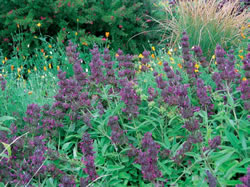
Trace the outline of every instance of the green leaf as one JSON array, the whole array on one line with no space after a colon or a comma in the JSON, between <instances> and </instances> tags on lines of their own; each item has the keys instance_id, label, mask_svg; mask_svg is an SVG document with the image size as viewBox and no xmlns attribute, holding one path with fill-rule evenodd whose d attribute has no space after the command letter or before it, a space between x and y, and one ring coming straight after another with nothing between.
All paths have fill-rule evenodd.
<instances>
[{"instance_id":1,"label":"green leaf","mask_svg":"<svg viewBox=\"0 0 250 187\"><path fill-rule=\"evenodd\" d=\"M17 120L13 117L9 116L3 116L1 117L0 118L0 123L1 125L4 121L13 120Z\"/></svg>"},{"instance_id":2,"label":"green leaf","mask_svg":"<svg viewBox=\"0 0 250 187\"><path fill-rule=\"evenodd\" d=\"M122 178L130 180L131 179L131 175L125 172L120 172L119 175L120 178Z\"/></svg>"},{"instance_id":3,"label":"green leaf","mask_svg":"<svg viewBox=\"0 0 250 187\"><path fill-rule=\"evenodd\" d=\"M6 127L0 126L0 131L7 131L11 133L11 130L10 129Z\"/></svg>"},{"instance_id":4,"label":"green leaf","mask_svg":"<svg viewBox=\"0 0 250 187\"><path fill-rule=\"evenodd\" d=\"M113 171L120 170L126 167L124 166L114 165L111 165L107 166L106 170L109 171Z\"/></svg>"},{"instance_id":5,"label":"green leaf","mask_svg":"<svg viewBox=\"0 0 250 187\"><path fill-rule=\"evenodd\" d=\"M66 151L70 149L73 144L73 142L68 142L64 144L63 143L62 150Z\"/></svg>"},{"instance_id":6,"label":"green leaf","mask_svg":"<svg viewBox=\"0 0 250 187\"><path fill-rule=\"evenodd\" d=\"M11 151L11 147L10 144L7 144L3 142L1 142L6 150L7 150L8 154L8 158L10 158L12 153Z\"/></svg>"}]
</instances>

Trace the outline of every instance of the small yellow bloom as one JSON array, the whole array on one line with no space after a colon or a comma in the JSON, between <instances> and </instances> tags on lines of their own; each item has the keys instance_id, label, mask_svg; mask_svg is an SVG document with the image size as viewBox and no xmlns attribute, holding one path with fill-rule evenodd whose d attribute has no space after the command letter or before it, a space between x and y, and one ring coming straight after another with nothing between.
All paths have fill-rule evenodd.
<instances>
[{"instance_id":1,"label":"small yellow bloom","mask_svg":"<svg viewBox=\"0 0 250 187\"><path fill-rule=\"evenodd\" d=\"M246 81L247 79L248 78L244 77L243 76L242 81Z\"/></svg>"},{"instance_id":2,"label":"small yellow bloom","mask_svg":"<svg viewBox=\"0 0 250 187\"><path fill-rule=\"evenodd\" d=\"M52 48L52 45L50 44L47 46L50 48Z\"/></svg>"},{"instance_id":3,"label":"small yellow bloom","mask_svg":"<svg viewBox=\"0 0 250 187\"><path fill-rule=\"evenodd\" d=\"M174 48L174 51L177 51L177 48Z\"/></svg>"},{"instance_id":4,"label":"small yellow bloom","mask_svg":"<svg viewBox=\"0 0 250 187\"><path fill-rule=\"evenodd\" d=\"M119 53L118 55L117 52L115 56L118 57L119 57Z\"/></svg>"},{"instance_id":5,"label":"small yellow bloom","mask_svg":"<svg viewBox=\"0 0 250 187\"><path fill-rule=\"evenodd\" d=\"M162 61L160 61L159 60L158 65L162 65Z\"/></svg>"},{"instance_id":6,"label":"small yellow bloom","mask_svg":"<svg viewBox=\"0 0 250 187\"><path fill-rule=\"evenodd\" d=\"M108 44L107 46L108 50L110 46Z\"/></svg>"},{"instance_id":7,"label":"small yellow bloom","mask_svg":"<svg viewBox=\"0 0 250 187\"><path fill-rule=\"evenodd\" d=\"M21 27L19 26L21 25L17 24L17 28Z\"/></svg>"},{"instance_id":8,"label":"small yellow bloom","mask_svg":"<svg viewBox=\"0 0 250 187\"><path fill-rule=\"evenodd\" d=\"M239 53L242 53L243 52L242 48L240 51L239 49Z\"/></svg>"},{"instance_id":9,"label":"small yellow bloom","mask_svg":"<svg viewBox=\"0 0 250 187\"><path fill-rule=\"evenodd\" d=\"M5 61L9 60L7 59L9 58L5 57Z\"/></svg>"},{"instance_id":10,"label":"small yellow bloom","mask_svg":"<svg viewBox=\"0 0 250 187\"><path fill-rule=\"evenodd\" d=\"M172 55L171 51L168 51L167 55L168 54L170 57Z\"/></svg>"},{"instance_id":11,"label":"small yellow bloom","mask_svg":"<svg viewBox=\"0 0 250 187\"><path fill-rule=\"evenodd\" d=\"M213 54L212 59L215 59L215 55L214 56Z\"/></svg>"},{"instance_id":12,"label":"small yellow bloom","mask_svg":"<svg viewBox=\"0 0 250 187\"><path fill-rule=\"evenodd\" d=\"M174 58L170 57L170 61L174 61Z\"/></svg>"},{"instance_id":13,"label":"small yellow bloom","mask_svg":"<svg viewBox=\"0 0 250 187\"><path fill-rule=\"evenodd\" d=\"M11 65L11 69L13 72L14 68L14 65Z\"/></svg>"},{"instance_id":14,"label":"small yellow bloom","mask_svg":"<svg viewBox=\"0 0 250 187\"><path fill-rule=\"evenodd\" d=\"M6 72L4 71L6 70L2 69L2 73Z\"/></svg>"},{"instance_id":15,"label":"small yellow bloom","mask_svg":"<svg viewBox=\"0 0 250 187\"><path fill-rule=\"evenodd\" d=\"M2 59L2 63L5 64L5 61L3 60Z\"/></svg>"},{"instance_id":16,"label":"small yellow bloom","mask_svg":"<svg viewBox=\"0 0 250 187\"><path fill-rule=\"evenodd\" d=\"M140 71L142 68L142 66L140 64L139 67Z\"/></svg>"},{"instance_id":17,"label":"small yellow bloom","mask_svg":"<svg viewBox=\"0 0 250 187\"><path fill-rule=\"evenodd\" d=\"M108 38L110 34L109 32L105 32L106 39L107 38Z\"/></svg>"},{"instance_id":18,"label":"small yellow bloom","mask_svg":"<svg viewBox=\"0 0 250 187\"><path fill-rule=\"evenodd\" d=\"M79 35L78 34L78 32L75 32L75 36Z\"/></svg>"},{"instance_id":19,"label":"small yellow bloom","mask_svg":"<svg viewBox=\"0 0 250 187\"><path fill-rule=\"evenodd\" d=\"M54 58L52 57L54 56L50 56L50 59Z\"/></svg>"},{"instance_id":20,"label":"small yellow bloom","mask_svg":"<svg viewBox=\"0 0 250 187\"><path fill-rule=\"evenodd\" d=\"M178 63L178 65L177 63L178 67L182 69L182 64Z\"/></svg>"},{"instance_id":21,"label":"small yellow bloom","mask_svg":"<svg viewBox=\"0 0 250 187\"><path fill-rule=\"evenodd\" d=\"M35 36L33 37L36 39L39 37Z\"/></svg>"},{"instance_id":22,"label":"small yellow bloom","mask_svg":"<svg viewBox=\"0 0 250 187\"><path fill-rule=\"evenodd\" d=\"M79 22L79 19L77 17L77 22Z\"/></svg>"},{"instance_id":23,"label":"small yellow bloom","mask_svg":"<svg viewBox=\"0 0 250 187\"><path fill-rule=\"evenodd\" d=\"M88 46L89 45L85 42L82 42L82 45Z\"/></svg>"},{"instance_id":24,"label":"small yellow bloom","mask_svg":"<svg viewBox=\"0 0 250 187\"><path fill-rule=\"evenodd\" d=\"M31 71L32 70L28 69L28 73L31 73Z\"/></svg>"},{"instance_id":25,"label":"small yellow bloom","mask_svg":"<svg viewBox=\"0 0 250 187\"><path fill-rule=\"evenodd\" d=\"M153 71L153 68L150 68L151 71Z\"/></svg>"},{"instance_id":26,"label":"small yellow bloom","mask_svg":"<svg viewBox=\"0 0 250 187\"><path fill-rule=\"evenodd\" d=\"M23 69L23 66L21 64L20 68Z\"/></svg>"},{"instance_id":27,"label":"small yellow bloom","mask_svg":"<svg viewBox=\"0 0 250 187\"><path fill-rule=\"evenodd\" d=\"M47 70L46 66L43 67L44 71L48 71Z\"/></svg>"},{"instance_id":28,"label":"small yellow bloom","mask_svg":"<svg viewBox=\"0 0 250 187\"><path fill-rule=\"evenodd\" d=\"M245 28L243 25L241 28L242 31L246 29Z\"/></svg>"},{"instance_id":29,"label":"small yellow bloom","mask_svg":"<svg viewBox=\"0 0 250 187\"><path fill-rule=\"evenodd\" d=\"M242 33L241 32L241 37L244 39L247 37Z\"/></svg>"},{"instance_id":30,"label":"small yellow bloom","mask_svg":"<svg viewBox=\"0 0 250 187\"><path fill-rule=\"evenodd\" d=\"M215 60L215 65L217 65L217 62Z\"/></svg>"},{"instance_id":31,"label":"small yellow bloom","mask_svg":"<svg viewBox=\"0 0 250 187\"><path fill-rule=\"evenodd\" d=\"M32 95L32 93L34 92L30 91L29 90L28 95Z\"/></svg>"},{"instance_id":32,"label":"small yellow bloom","mask_svg":"<svg viewBox=\"0 0 250 187\"><path fill-rule=\"evenodd\" d=\"M140 58L142 58L145 57L141 54L140 53L138 57Z\"/></svg>"},{"instance_id":33,"label":"small yellow bloom","mask_svg":"<svg viewBox=\"0 0 250 187\"><path fill-rule=\"evenodd\" d=\"M196 72L199 72L199 70L197 69L193 70Z\"/></svg>"},{"instance_id":34,"label":"small yellow bloom","mask_svg":"<svg viewBox=\"0 0 250 187\"><path fill-rule=\"evenodd\" d=\"M38 23L37 26L40 27L41 27L41 23Z\"/></svg>"},{"instance_id":35,"label":"small yellow bloom","mask_svg":"<svg viewBox=\"0 0 250 187\"><path fill-rule=\"evenodd\" d=\"M17 68L17 72L20 73L21 69L19 68Z\"/></svg>"},{"instance_id":36,"label":"small yellow bloom","mask_svg":"<svg viewBox=\"0 0 250 187\"><path fill-rule=\"evenodd\" d=\"M49 69L52 69L52 67L50 63L49 65Z\"/></svg>"},{"instance_id":37,"label":"small yellow bloom","mask_svg":"<svg viewBox=\"0 0 250 187\"><path fill-rule=\"evenodd\" d=\"M60 67L58 65L57 68L58 72L60 69Z\"/></svg>"},{"instance_id":38,"label":"small yellow bloom","mask_svg":"<svg viewBox=\"0 0 250 187\"><path fill-rule=\"evenodd\" d=\"M153 54L150 56L153 58L155 58L155 55Z\"/></svg>"},{"instance_id":39,"label":"small yellow bloom","mask_svg":"<svg viewBox=\"0 0 250 187\"><path fill-rule=\"evenodd\" d=\"M153 46L152 45L152 50L155 51L155 47Z\"/></svg>"},{"instance_id":40,"label":"small yellow bloom","mask_svg":"<svg viewBox=\"0 0 250 187\"><path fill-rule=\"evenodd\" d=\"M34 71L37 71L36 65L34 68Z\"/></svg>"},{"instance_id":41,"label":"small yellow bloom","mask_svg":"<svg viewBox=\"0 0 250 187\"><path fill-rule=\"evenodd\" d=\"M196 63L195 66L196 70L197 69L201 66L200 65Z\"/></svg>"},{"instance_id":42,"label":"small yellow bloom","mask_svg":"<svg viewBox=\"0 0 250 187\"><path fill-rule=\"evenodd\" d=\"M237 55L241 58L242 61L244 58L242 55Z\"/></svg>"}]
</instances>

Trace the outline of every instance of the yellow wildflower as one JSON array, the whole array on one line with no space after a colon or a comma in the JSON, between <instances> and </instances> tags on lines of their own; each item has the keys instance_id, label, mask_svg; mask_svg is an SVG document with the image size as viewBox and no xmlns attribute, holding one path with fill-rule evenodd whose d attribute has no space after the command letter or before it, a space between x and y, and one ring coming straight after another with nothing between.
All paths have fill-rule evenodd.
<instances>
[{"instance_id":1,"label":"yellow wildflower","mask_svg":"<svg viewBox=\"0 0 250 187\"><path fill-rule=\"evenodd\" d=\"M138 57L140 58L142 58L145 57L141 54L140 53Z\"/></svg>"},{"instance_id":2,"label":"yellow wildflower","mask_svg":"<svg viewBox=\"0 0 250 187\"><path fill-rule=\"evenodd\" d=\"M39 37L35 36L33 37L36 39Z\"/></svg>"},{"instance_id":3,"label":"yellow wildflower","mask_svg":"<svg viewBox=\"0 0 250 187\"><path fill-rule=\"evenodd\" d=\"M82 42L82 45L88 46L89 45L85 42Z\"/></svg>"},{"instance_id":4,"label":"yellow wildflower","mask_svg":"<svg viewBox=\"0 0 250 187\"><path fill-rule=\"evenodd\" d=\"M17 69L18 74L21 70L20 68L17 68Z\"/></svg>"},{"instance_id":5,"label":"yellow wildflower","mask_svg":"<svg viewBox=\"0 0 250 187\"><path fill-rule=\"evenodd\" d=\"M52 48L52 45L50 43L48 47L51 48Z\"/></svg>"},{"instance_id":6,"label":"yellow wildflower","mask_svg":"<svg viewBox=\"0 0 250 187\"><path fill-rule=\"evenodd\" d=\"M50 56L50 59L54 58L52 57L54 56Z\"/></svg>"},{"instance_id":7,"label":"yellow wildflower","mask_svg":"<svg viewBox=\"0 0 250 187\"><path fill-rule=\"evenodd\" d=\"M150 68L151 71L153 71L153 68Z\"/></svg>"},{"instance_id":8,"label":"yellow wildflower","mask_svg":"<svg viewBox=\"0 0 250 187\"><path fill-rule=\"evenodd\" d=\"M195 66L196 70L197 69L201 66L200 65L196 63Z\"/></svg>"},{"instance_id":9,"label":"yellow wildflower","mask_svg":"<svg viewBox=\"0 0 250 187\"><path fill-rule=\"evenodd\" d=\"M6 70L2 69L2 73L6 72L4 71Z\"/></svg>"},{"instance_id":10,"label":"yellow wildflower","mask_svg":"<svg viewBox=\"0 0 250 187\"><path fill-rule=\"evenodd\" d=\"M118 57L119 57L119 53L118 55L117 52L115 56Z\"/></svg>"},{"instance_id":11,"label":"yellow wildflower","mask_svg":"<svg viewBox=\"0 0 250 187\"><path fill-rule=\"evenodd\" d=\"M159 60L158 65L162 65L162 61L160 61Z\"/></svg>"},{"instance_id":12,"label":"yellow wildflower","mask_svg":"<svg viewBox=\"0 0 250 187\"><path fill-rule=\"evenodd\" d=\"M237 55L241 58L242 61L244 58L242 55Z\"/></svg>"},{"instance_id":13,"label":"yellow wildflower","mask_svg":"<svg viewBox=\"0 0 250 187\"><path fill-rule=\"evenodd\" d=\"M77 22L79 22L79 19L77 17Z\"/></svg>"},{"instance_id":14,"label":"yellow wildflower","mask_svg":"<svg viewBox=\"0 0 250 187\"><path fill-rule=\"evenodd\" d=\"M139 67L140 71L142 68L142 66L140 64Z\"/></svg>"},{"instance_id":15,"label":"yellow wildflower","mask_svg":"<svg viewBox=\"0 0 250 187\"><path fill-rule=\"evenodd\" d=\"M21 25L17 24L17 28L21 27L19 26Z\"/></svg>"},{"instance_id":16,"label":"yellow wildflower","mask_svg":"<svg viewBox=\"0 0 250 187\"><path fill-rule=\"evenodd\" d=\"M28 69L28 73L31 73L31 71L32 70Z\"/></svg>"},{"instance_id":17,"label":"yellow wildflower","mask_svg":"<svg viewBox=\"0 0 250 187\"><path fill-rule=\"evenodd\" d=\"M11 69L13 72L14 68L14 65L11 65Z\"/></svg>"},{"instance_id":18,"label":"yellow wildflower","mask_svg":"<svg viewBox=\"0 0 250 187\"><path fill-rule=\"evenodd\" d=\"M110 34L109 32L105 32L106 39L107 38L108 38Z\"/></svg>"},{"instance_id":19,"label":"yellow wildflower","mask_svg":"<svg viewBox=\"0 0 250 187\"><path fill-rule=\"evenodd\" d=\"M155 51L155 47L153 46L152 45L152 50Z\"/></svg>"},{"instance_id":20,"label":"yellow wildflower","mask_svg":"<svg viewBox=\"0 0 250 187\"><path fill-rule=\"evenodd\" d=\"M50 63L49 65L49 69L52 69L52 65Z\"/></svg>"},{"instance_id":21,"label":"yellow wildflower","mask_svg":"<svg viewBox=\"0 0 250 187\"><path fill-rule=\"evenodd\" d=\"M57 68L58 72L60 69L60 67L58 65Z\"/></svg>"},{"instance_id":22,"label":"yellow wildflower","mask_svg":"<svg viewBox=\"0 0 250 187\"><path fill-rule=\"evenodd\" d=\"M44 71L48 71L47 70L46 66L43 67Z\"/></svg>"},{"instance_id":23,"label":"yellow wildflower","mask_svg":"<svg viewBox=\"0 0 250 187\"><path fill-rule=\"evenodd\" d=\"M79 35L77 34L79 33L75 32L75 36Z\"/></svg>"},{"instance_id":24,"label":"yellow wildflower","mask_svg":"<svg viewBox=\"0 0 250 187\"><path fill-rule=\"evenodd\" d=\"M37 71L36 65L34 68L34 71Z\"/></svg>"},{"instance_id":25,"label":"yellow wildflower","mask_svg":"<svg viewBox=\"0 0 250 187\"><path fill-rule=\"evenodd\" d=\"M243 76L242 81L246 81L247 79L248 78L244 77Z\"/></svg>"},{"instance_id":26,"label":"yellow wildflower","mask_svg":"<svg viewBox=\"0 0 250 187\"><path fill-rule=\"evenodd\" d=\"M167 53L170 57L172 55L171 51L168 51Z\"/></svg>"},{"instance_id":27,"label":"yellow wildflower","mask_svg":"<svg viewBox=\"0 0 250 187\"><path fill-rule=\"evenodd\" d=\"M30 91L29 90L28 95L30 95L34 92Z\"/></svg>"},{"instance_id":28,"label":"yellow wildflower","mask_svg":"<svg viewBox=\"0 0 250 187\"><path fill-rule=\"evenodd\" d=\"M38 23L37 26L40 27L41 27L41 23Z\"/></svg>"},{"instance_id":29,"label":"yellow wildflower","mask_svg":"<svg viewBox=\"0 0 250 187\"><path fill-rule=\"evenodd\" d=\"M212 59L215 59L215 55L214 56L213 54Z\"/></svg>"},{"instance_id":30,"label":"yellow wildflower","mask_svg":"<svg viewBox=\"0 0 250 187\"><path fill-rule=\"evenodd\" d=\"M174 61L174 58L170 57L170 61Z\"/></svg>"},{"instance_id":31,"label":"yellow wildflower","mask_svg":"<svg viewBox=\"0 0 250 187\"><path fill-rule=\"evenodd\" d=\"M242 33L241 32L241 37L244 39L247 37Z\"/></svg>"},{"instance_id":32,"label":"yellow wildflower","mask_svg":"<svg viewBox=\"0 0 250 187\"><path fill-rule=\"evenodd\" d=\"M242 48L240 51L239 49L239 53L242 53L243 52Z\"/></svg>"},{"instance_id":33,"label":"yellow wildflower","mask_svg":"<svg viewBox=\"0 0 250 187\"><path fill-rule=\"evenodd\" d=\"M2 63L5 64L5 61L3 60L2 59Z\"/></svg>"},{"instance_id":34,"label":"yellow wildflower","mask_svg":"<svg viewBox=\"0 0 250 187\"><path fill-rule=\"evenodd\" d=\"M182 69L182 64L178 63L178 65L177 63L178 67Z\"/></svg>"},{"instance_id":35,"label":"yellow wildflower","mask_svg":"<svg viewBox=\"0 0 250 187\"><path fill-rule=\"evenodd\" d=\"M110 46L108 44L107 46L108 50Z\"/></svg>"},{"instance_id":36,"label":"yellow wildflower","mask_svg":"<svg viewBox=\"0 0 250 187\"><path fill-rule=\"evenodd\" d=\"M150 56L153 58L155 58L155 55L153 54Z\"/></svg>"},{"instance_id":37,"label":"yellow wildflower","mask_svg":"<svg viewBox=\"0 0 250 187\"><path fill-rule=\"evenodd\" d=\"M217 62L215 60L215 65L217 65Z\"/></svg>"},{"instance_id":38,"label":"yellow wildflower","mask_svg":"<svg viewBox=\"0 0 250 187\"><path fill-rule=\"evenodd\" d=\"M20 68L23 69L23 66L21 64Z\"/></svg>"},{"instance_id":39,"label":"yellow wildflower","mask_svg":"<svg viewBox=\"0 0 250 187\"><path fill-rule=\"evenodd\" d=\"M199 72L199 70L197 69L193 70L196 72Z\"/></svg>"},{"instance_id":40,"label":"yellow wildflower","mask_svg":"<svg viewBox=\"0 0 250 187\"><path fill-rule=\"evenodd\" d=\"M7 59L9 58L5 57L5 61L9 60Z\"/></svg>"}]
</instances>

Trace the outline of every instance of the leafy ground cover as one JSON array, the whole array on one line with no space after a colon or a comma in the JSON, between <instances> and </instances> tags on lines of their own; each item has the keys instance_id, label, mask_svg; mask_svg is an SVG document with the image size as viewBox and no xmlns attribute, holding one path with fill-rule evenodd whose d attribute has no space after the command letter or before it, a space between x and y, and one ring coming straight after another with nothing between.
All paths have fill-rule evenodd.
<instances>
[{"instance_id":1,"label":"leafy ground cover","mask_svg":"<svg viewBox=\"0 0 250 187\"><path fill-rule=\"evenodd\" d=\"M14 45L12 55L7 57L1 52L0 61L0 166L0 186L58 186L62 187L81 186L205 186L213 187L220 186L233 186L242 187L249 186L250 172L250 132L249 121L250 99L249 93L250 49L247 38L239 26L239 32L243 35L238 38L238 45L226 46L225 50L218 42L213 49L207 39L204 51L210 49L211 53L204 53L193 36L196 31L182 32L177 45L170 48L154 45L136 55L130 55L121 50L113 50L109 42L110 33L106 32L103 41L87 45L75 35L63 43L41 34L34 38L41 45L30 53L24 53ZM153 6L166 5L166 1ZM250 26L244 25L244 32Z\"/></svg>"}]
</instances>

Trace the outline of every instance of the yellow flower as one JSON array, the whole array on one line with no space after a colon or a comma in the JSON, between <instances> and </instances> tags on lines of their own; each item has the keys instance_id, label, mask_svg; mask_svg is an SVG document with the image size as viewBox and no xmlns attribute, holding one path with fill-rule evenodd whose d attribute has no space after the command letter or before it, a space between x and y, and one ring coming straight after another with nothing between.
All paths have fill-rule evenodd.
<instances>
[{"instance_id":1,"label":"yellow flower","mask_svg":"<svg viewBox=\"0 0 250 187\"><path fill-rule=\"evenodd\" d=\"M79 19L77 17L77 22L79 22Z\"/></svg>"},{"instance_id":2,"label":"yellow flower","mask_svg":"<svg viewBox=\"0 0 250 187\"><path fill-rule=\"evenodd\" d=\"M242 48L240 51L239 49L239 53L242 53L243 52Z\"/></svg>"},{"instance_id":3,"label":"yellow flower","mask_svg":"<svg viewBox=\"0 0 250 187\"><path fill-rule=\"evenodd\" d=\"M177 48L174 48L174 51L177 51Z\"/></svg>"},{"instance_id":4,"label":"yellow flower","mask_svg":"<svg viewBox=\"0 0 250 187\"><path fill-rule=\"evenodd\" d=\"M46 66L43 67L44 71L48 71L47 70Z\"/></svg>"},{"instance_id":5,"label":"yellow flower","mask_svg":"<svg viewBox=\"0 0 250 187\"><path fill-rule=\"evenodd\" d=\"M178 65L177 63L178 67L182 69L182 64L178 63Z\"/></svg>"},{"instance_id":6,"label":"yellow flower","mask_svg":"<svg viewBox=\"0 0 250 187\"><path fill-rule=\"evenodd\" d=\"M79 35L77 34L79 33L75 32L75 36Z\"/></svg>"},{"instance_id":7,"label":"yellow flower","mask_svg":"<svg viewBox=\"0 0 250 187\"><path fill-rule=\"evenodd\" d=\"M117 52L115 56L118 57L119 57L119 53L118 55Z\"/></svg>"},{"instance_id":8,"label":"yellow flower","mask_svg":"<svg viewBox=\"0 0 250 187\"><path fill-rule=\"evenodd\" d=\"M150 56L153 58L155 58L155 55L153 54Z\"/></svg>"},{"instance_id":9,"label":"yellow flower","mask_svg":"<svg viewBox=\"0 0 250 187\"><path fill-rule=\"evenodd\" d=\"M215 55L214 56L213 54L212 59L215 59Z\"/></svg>"},{"instance_id":10,"label":"yellow flower","mask_svg":"<svg viewBox=\"0 0 250 187\"><path fill-rule=\"evenodd\" d=\"M108 44L107 46L108 50L110 46Z\"/></svg>"},{"instance_id":11,"label":"yellow flower","mask_svg":"<svg viewBox=\"0 0 250 187\"><path fill-rule=\"evenodd\" d=\"M20 68L17 68L17 69L18 74L21 70Z\"/></svg>"},{"instance_id":12,"label":"yellow flower","mask_svg":"<svg viewBox=\"0 0 250 187\"><path fill-rule=\"evenodd\" d=\"M247 79L248 78L244 77L243 76L242 81L246 81Z\"/></svg>"},{"instance_id":13,"label":"yellow flower","mask_svg":"<svg viewBox=\"0 0 250 187\"><path fill-rule=\"evenodd\" d=\"M52 48L52 45L50 43L48 47L51 48Z\"/></svg>"},{"instance_id":14,"label":"yellow flower","mask_svg":"<svg viewBox=\"0 0 250 187\"><path fill-rule=\"evenodd\" d=\"M85 42L82 42L82 45L88 46L89 45Z\"/></svg>"},{"instance_id":15,"label":"yellow flower","mask_svg":"<svg viewBox=\"0 0 250 187\"><path fill-rule=\"evenodd\" d=\"M14 68L14 65L11 65L11 69L13 72Z\"/></svg>"},{"instance_id":16,"label":"yellow flower","mask_svg":"<svg viewBox=\"0 0 250 187\"><path fill-rule=\"evenodd\" d=\"M162 61L160 61L159 60L158 65L162 65Z\"/></svg>"},{"instance_id":17,"label":"yellow flower","mask_svg":"<svg viewBox=\"0 0 250 187\"><path fill-rule=\"evenodd\" d=\"M108 38L110 34L109 32L105 32L106 39L107 38Z\"/></svg>"},{"instance_id":18,"label":"yellow flower","mask_svg":"<svg viewBox=\"0 0 250 187\"><path fill-rule=\"evenodd\" d=\"M0 74L0 77L2 77L2 74Z\"/></svg>"},{"instance_id":19,"label":"yellow flower","mask_svg":"<svg viewBox=\"0 0 250 187\"><path fill-rule=\"evenodd\" d=\"M50 63L49 65L49 69L52 69L52 67Z\"/></svg>"},{"instance_id":20,"label":"yellow flower","mask_svg":"<svg viewBox=\"0 0 250 187\"><path fill-rule=\"evenodd\" d=\"M41 27L41 23L40 22L36 25L39 27Z\"/></svg>"},{"instance_id":21,"label":"yellow flower","mask_svg":"<svg viewBox=\"0 0 250 187\"><path fill-rule=\"evenodd\" d=\"M5 61L9 60L7 59L9 58L5 57Z\"/></svg>"},{"instance_id":22,"label":"yellow flower","mask_svg":"<svg viewBox=\"0 0 250 187\"><path fill-rule=\"evenodd\" d=\"M200 65L196 63L195 66L196 70L197 69L201 66Z\"/></svg>"},{"instance_id":23,"label":"yellow flower","mask_svg":"<svg viewBox=\"0 0 250 187\"><path fill-rule=\"evenodd\" d=\"M167 51L169 52L167 54L171 56L172 55L171 51Z\"/></svg>"},{"instance_id":24,"label":"yellow flower","mask_svg":"<svg viewBox=\"0 0 250 187\"><path fill-rule=\"evenodd\" d=\"M60 67L58 65L57 68L58 72L60 69Z\"/></svg>"},{"instance_id":25,"label":"yellow flower","mask_svg":"<svg viewBox=\"0 0 250 187\"><path fill-rule=\"evenodd\" d=\"M142 58L145 57L141 54L140 53L138 57L140 58Z\"/></svg>"},{"instance_id":26,"label":"yellow flower","mask_svg":"<svg viewBox=\"0 0 250 187\"><path fill-rule=\"evenodd\" d=\"M197 69L193 70L196 72L199 72L199 70Z\"/></svg>"},{"instance_id":27,"label":"yellow flower","mask_svg":"<svg viewBox=\"0 0 250 187\"><path fill-rule=\"evenodd\" d=\"M17 24L17 28L21 27L19 26L21 25Z\"/></svg>"},{"instance_id":28,"label":"yellow flower","mask_svg":"<svg viewBox=\"0 0 250 187\"><path fill-rule=\"evenodd\" d=\"M153 68L150 68L151 71L153 71Z\"/></svg>"},{"instance_id":29,"label":"yellow flower","mask_svg":"<svg viewBox=\"0 0 250 187\"><path fill-rule=\"evenodd\" d=\"M242 55L237 55L241 58L242 61L244 58Z\"/></svg>"},{"instance_id":30,"label":"yellow flower","mask_svg":"<svg viewBox=\"0 0 250 187\"><path fill-rule=\"evenodd\" d=\"M20 68L23 69L23 66L21 64Z\"/></svg>"},{"instance_id":31,"label":"yellow flower","mask_svg":"<svg viewBox=\"0 0 250 187\"><path fill-rule=\"evenodd\" d=\"M2 73L6 72L4 71L6 70L2 69Z\"/></svg>"},{"instance_id":32,"label":"yellow flower","mask_svg":"<svg viewBox=\"0 0 250 187\"><path fill-rule=\"evenodd\" d=\"M52 57L54 56L50 56L50 59L54 58Z\"/></svg>"},{"instance_id":33,"label":"yellow flower","mask_svg":"<svg viewBox=\"0 0 250 187\"><path fill-rule=\"evenodd\" d=\"M32 70L28 69L28 73L31 73L31 71Z\"/></svg>"},{"instance_id":34,"label":"yellow flower","mask_svg":"<svg viewBox=\"0 0 250 187\"><path fill-rule=\"evenodd\" d=\"M174 61L174 58L170 57L170 61Z\"/></svg>"},{"instance_id":35,"label":"yellow flower","mask_svg":"<svg viewBox=\"0 0 250 187\"><path fill-rule=\"evenodd\" d=\"M139 67L140 71L142 67L140 64Z\"/></svg>"},{"instance_id":36,"label":"yellow flower","mask_svg":"<svg viewBox=\"0 0 250 187\"><path fill-rule=\"evenodd\" d=\"M155 51L155 47L153 46L152 45L152 50Z\"/></svg>"},{"instance_id":37,"label":"yellow flower","mask_svg":"<svg viewBox=\"0 0 250 187\"><path fill-rule=\"evenodd\" d=\"M242 33L241 32L241 37L244 39L247 37Z\"/></svg>"},{"instance_id":38,"label":"yellow flower","mask_svg":"<svg viewBox=\"0 0 250 187\"><path fill-rule=\"evenodd\" d=\"M36 39L39 37L35 36L33 37Z\"/></svg>"},{"instance_id":39,"label":"yellow flower","mask_svg":"<svg viewBox=\"0 0 250 187\"><path fill-rule=\"evenodd\" d=\"M34 71L37 71L36 65L34 68Z\"/></svg>"},{"instance_id":40,"label":"yellow flower","mask_svg":"<svg viewBox=\"0 0 250 187\"><path fill-rule=\"evenodd\" d=\"M217 65L217 62L215 60L215 65Z\"/></svg>"},{"instance_id":41,"label":"yellow flower","mask_svg":"<svg viewBox=\"0 0 250 187\"><path fill-rule=\"evenodd\" d=\"M34 92L30 91L29 90L28 95L32 95L32 93Z\"/></svg>"},{"instance_id":42,"label":"yellow flower","mask_svg":"<svg viewBox=\"0 0 250 187\"><path fill-rule=\"evenodd\" d=\"M3 60L2 59L2 63L5 64L5 61Z\"/></svg>"}]
</instances>

